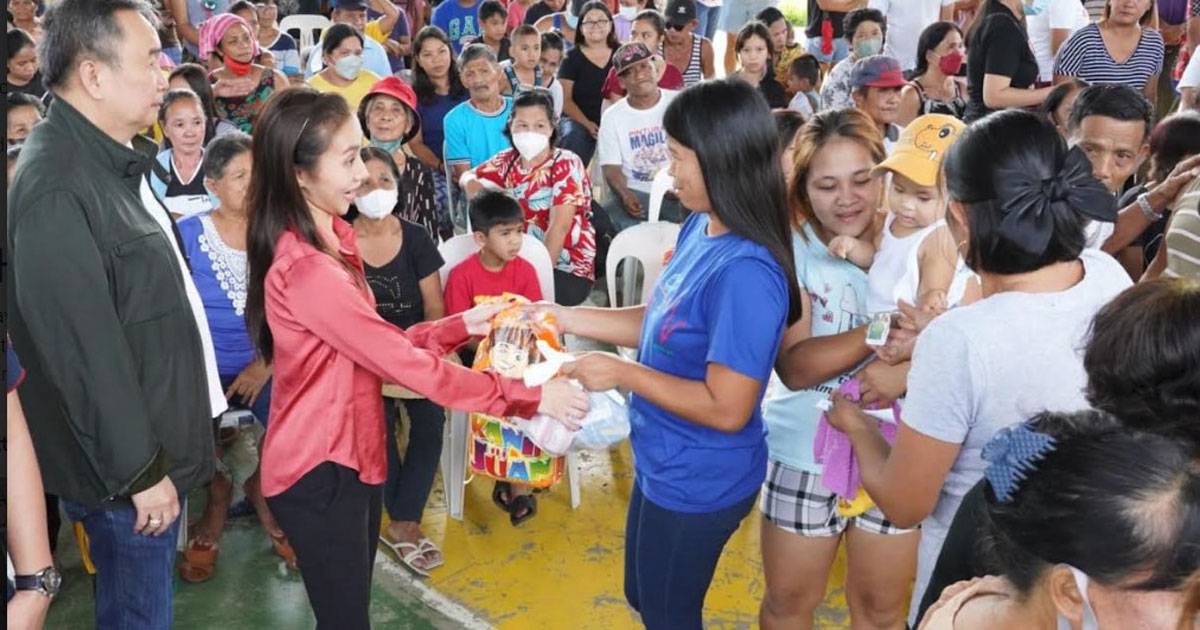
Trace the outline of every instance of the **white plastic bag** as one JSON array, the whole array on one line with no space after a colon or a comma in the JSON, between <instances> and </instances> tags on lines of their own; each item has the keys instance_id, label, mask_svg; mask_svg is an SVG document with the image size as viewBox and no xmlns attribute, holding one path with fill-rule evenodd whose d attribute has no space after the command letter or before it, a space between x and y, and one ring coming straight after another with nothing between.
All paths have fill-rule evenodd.
<instances>
[{"instance_id":1,"label":"white plastic bag","mask_svg":"<svg viewBox=\"0 0 1200 630\"><path fill-rule=\"evenodd\" d=\"M603 450L626 439L630 432L628 409L622 396L615 389L603 392L589 392L590 407L587 415L579 422L579 430L573 430L561 422L551 417L539 414L530 419L512 418L520 429L539 447L548 453L558 455L584 450ZM575 359L570 354L558 352L541 341L537 341L539 350L545 360L541 363L529 366L524 373L525 385L532 387L541 386L558 373L562 365Z\"/></svg>"}]
</instances>

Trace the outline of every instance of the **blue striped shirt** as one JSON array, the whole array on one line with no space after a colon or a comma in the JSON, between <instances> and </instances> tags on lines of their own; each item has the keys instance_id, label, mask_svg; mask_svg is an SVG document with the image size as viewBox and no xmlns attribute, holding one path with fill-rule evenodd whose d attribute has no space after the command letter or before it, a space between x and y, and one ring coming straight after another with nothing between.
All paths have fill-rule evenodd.
<instances>
[{"instance_id":1,"label":"blue striped shirt","mask_svg":"<svg viewBox=\"0 0 1200 630\"><path fill-rule=\"evenodd\" d=\"M1149 79L1162 71L1164 52L1164 44L1161 34L1157 30L1143 29L1139 43L1131 56L1123 63L1116 62L1105 45L1098 24L1092 23L1075 32L1060 49L1055 64L1055 74L1069 76L1083 80L1093 85L1102 84L1124 84L1140 91L1144 89Z\"/></svg>"}]
</instances>

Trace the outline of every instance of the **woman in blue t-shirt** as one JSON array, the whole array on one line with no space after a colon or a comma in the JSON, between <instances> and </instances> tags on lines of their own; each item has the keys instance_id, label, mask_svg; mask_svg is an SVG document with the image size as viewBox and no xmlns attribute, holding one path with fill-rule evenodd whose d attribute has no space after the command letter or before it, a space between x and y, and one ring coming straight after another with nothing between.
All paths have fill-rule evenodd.
<instances>
[{"instance_id":1,"label":"woman in blue t-shirt","mask_svg":"<svg viewBox=\"0 0 1200 630\"><path fill-rule=\"evenodd\" d=\"M630 411L636 474L626 525L625 596L648 628L701 628L703 601L723 546L753 506L766 472L767 451L760 405L784 329L800 318L800 295L796 283L776 130L767 106L752 87L740 81L721 80L701 83L682 92L666 110L663 123L672 157L671 172L681 204L695 212L682 226L673 256L660 277L647 304L621 309L572 308L554 310L566 332L639 350L636 364L608 353L587 353L564 369L591 390L631 389Z\"/></svg>"},{"instance_id":2,"label":"woman in blue t-shirt","mask_svg":"<svg viewBox=\"0 0 1200 630\"><path fill-rule=\"evenodd\" d=\"M232 407L248 409L263 426L267 425L270 406L272 368L257 352L247 332L244 314L248 280L246 246L247 214L246 196L251 170L251 137L240 131L218 137L206 147L202 168L206 186L218 202L215 209L190 216L177 224L194 281L201 298L212 337L221 384ZM213 576L222 531L232 495L232 482L227 472L221 470L218 451L218 468L208 492L204 513L192 532L180 568L181 577L187 582L204 582ZM257 470L244 484L244 490L275 550L294 569L295 555L263 498Z\"/></svg>"},{"instance_id":3,"label":"woman in blue t-shirt","mask_svg":"<svg viewBox=\"0 0 1200 630\"><path fill-rule=\"evenodd\" d=\"M760 506L763 516L761 536L765 589L760 615L764 627L811 627L815 610L824 598L831 567L844 539L848 566L845 589L852 621L868 620L882 627L900 625L915 569L919 533L914 529L902 529L889 522L877 506L864 511L840 509L842 499L824 484L825 469L813 454L821 412L815 405L854 377L873 354L866 342L867 302L867 272L846 259L831 253L827 245L838 235L871 241L879 228L880 179L870 172L885 156L881 135L866 114L852 108L822 111L804 125L794 140L794 173L790 184L797 229L792 238L798 282L802 287L804 307L802 319L785 334L777 364L778 380L773 380L763 405L769 453L768 473Z\"/></svg>"},{"instance_id":4,"label":"woman in blue t-shirt","mask_svg":"<svg viewBox=\"0 0 1200 630\"><path fill-rule=\"evenodd\" d=\"M417 112L421 121L421 131L412 138L409 145L415 157L433 171L439 216L446 216L449 206L448 191L443 158L444 132L444 118L451 109L468 98L468 94L460 79L458 69L453 57L450 40L444 32L435 26L426 26L418 32L413 45L413 88L417 96Z\"/></svg>"}]
</instances>

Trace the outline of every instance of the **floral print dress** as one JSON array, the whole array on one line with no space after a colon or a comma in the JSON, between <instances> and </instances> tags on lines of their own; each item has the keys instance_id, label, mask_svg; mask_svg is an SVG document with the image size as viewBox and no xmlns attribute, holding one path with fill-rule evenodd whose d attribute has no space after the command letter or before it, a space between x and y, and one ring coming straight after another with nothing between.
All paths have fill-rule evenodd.
<instances>
[{"instance_id":1,"label":"floral print dress","mask_svg":"<svg viewBox=\"0 0 1200 630\"><path fill-rule=\"evenodd\" d=\"M253 124L264 107L268 99L275 89L275 72L269 69L260 69L261 77L257 86L247 95L235 97L213 97L219 118L229 121L244 133L252 133ZM214 73L209 75L210 82L216 82L216 77Z\"/></svg>"},{"instance_id":2,"label":"floral print dress","mask_svg":"<svg viewBox=\"0 0 1200 630\"><path fill-rule=\"evenodd\" d=\"M576 208L570 229L566 233L559 259L554 263L557 269L593 282L595 274L596 239L591 220L591 182L582 160L572 151L554 148L551 158L527 170L515 149L505 149L474 169L476 177L482 181L506 190L516 198L525 212L526 232L544 241L549 226L551 208L557 206L570 206Z\"/></svg>"}]
</instances>

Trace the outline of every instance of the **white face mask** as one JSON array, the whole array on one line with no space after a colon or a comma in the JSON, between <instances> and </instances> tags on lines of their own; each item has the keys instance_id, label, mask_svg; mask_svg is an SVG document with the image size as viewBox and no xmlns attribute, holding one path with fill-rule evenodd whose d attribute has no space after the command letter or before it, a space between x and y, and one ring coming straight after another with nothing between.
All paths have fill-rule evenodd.
<instances>
[{"instance_id":1,"label":"white face mask","mask_svg":"<svg viewBox=\"0 0 1200 630\"><path fill-rule=\"evenodd\" d=\"M1075 567L1067 565L1072 573L1083 604L1082 610L1083 616L1081 626L1082 630L1099 630L1099 625L1094 611L1090 603L1087 591L1088 589L1089 579L1087 575ZM1060 614L1057 618L1057 626L1058 630L1072 630L1071 622Z\"/></svg>"},{"instance_id":2,"label":"white face mask","mask_svg":"<svg viewBox=\"0 0 1200 630\"><path fill-rule=\"evenodd\" d=\"M351 81L357 78L363 68L364 60L361 55L349 55L336 61L334 65L334 70L341 78Z\"/></svg>"},{"instance_id":3,"label":"white face mask","mask_svg":"<svg viewBox=\"0 0 1200 630\"><path fill-rule=\"evenodd\" d=\"M398 200L398 190L379 188L364 196L357 197L355 203L356 207L361 214L371 219L380 219L387 216L394 210Z\"/></svg>"},{"instance_id":4,"label":"white face mask","mask_svg":"<svg viewBox=\"0 0 1200 630\"><path fill-rule=\"evenodd\" d=\"M618 14L627 20L632 21L637 15L640 9L636 6L625 6L621 5L618 10Z\"/></svg>"},{"instance_id":5,"label":"white face mask","mask_svg":"<svg viewBox=\"0 0 1200 630\"><path fill-rule=\"evenodd\" d=\"M520 132L512 134L512 139L513 145L523 159L531 161L549 147L549 137L539 133L533 132Z\"/></svg>"}]
</instances>

